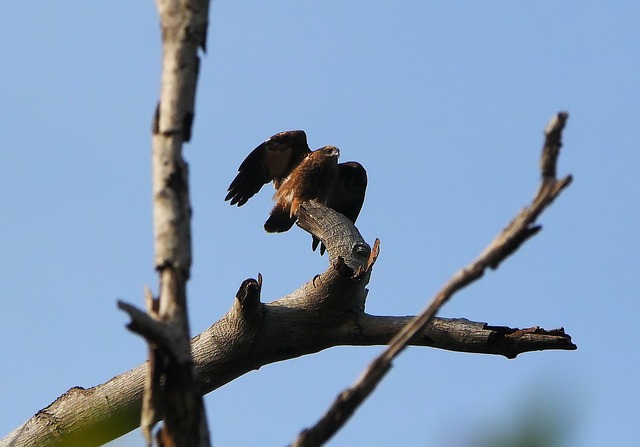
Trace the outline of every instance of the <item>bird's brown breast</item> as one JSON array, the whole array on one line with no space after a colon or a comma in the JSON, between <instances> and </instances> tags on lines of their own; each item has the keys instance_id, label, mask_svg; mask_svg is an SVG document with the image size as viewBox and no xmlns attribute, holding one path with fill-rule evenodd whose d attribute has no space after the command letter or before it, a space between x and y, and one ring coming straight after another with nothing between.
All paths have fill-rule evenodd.
<instances>
[{"instance_id":1,"label":"bird's brown breast","mask_svg":"<svg viewBox=\"0 0 640 447\"><path fill-rule=\"evenodd\" d=\"M291 173L280 186L276 193L275 198L278 203L282 206L290 206L290 216L296 215L301 202L312 200L317 200L326 204L328 198L331 193L338 172L337 165L337 157L333 155L329 156L316 150L305 158Z\"/></svg>"}]
</instances>

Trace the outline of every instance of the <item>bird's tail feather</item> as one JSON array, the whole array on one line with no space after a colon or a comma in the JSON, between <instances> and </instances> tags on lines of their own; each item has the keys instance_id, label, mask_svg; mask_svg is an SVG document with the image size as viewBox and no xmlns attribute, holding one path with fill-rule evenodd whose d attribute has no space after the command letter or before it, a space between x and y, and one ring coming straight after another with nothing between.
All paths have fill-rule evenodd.
<instances>
[{"instance_id":1,"label":"bird's tail feather","mask_svg":"<svg viewBox=\"0 0 640 447\"><path fill-rule=\"evenodd\" d=\"M292 227L296 220L296 216L291 216L289 210L276 205L271 212L270 216L265 223L264 227L267 232L272 233L284 232L288 230Z\"/></svg>"}]
</instances>

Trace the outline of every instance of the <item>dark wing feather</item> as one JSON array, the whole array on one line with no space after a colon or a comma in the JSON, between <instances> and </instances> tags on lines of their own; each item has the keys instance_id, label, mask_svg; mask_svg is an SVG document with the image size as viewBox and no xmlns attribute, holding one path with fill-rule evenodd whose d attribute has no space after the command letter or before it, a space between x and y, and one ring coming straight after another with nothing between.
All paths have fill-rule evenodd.
<instances>
[{"instance_id":1,"label":"dark wing feather","mask_svg":"<svg viewBox=\"0 0 640 447\"><path fill-rule=\"evenodd\" d=\"M338 165L339 172L331 195L327 203L328 206L349 218L354 224L363 206L367 184L367 176L366 171L363 166L356 162L346 162Z\"/></svg>"},{"instance_id":2,"label":"dark wing feather","mask_svg":"<svg viewBox=\"0 0 640 447\"><path fill-rule=\"evenodd\" d=\"M247 156L238 169L238 173L229 186L225 201L230 200L230 204L241 206L260 190L263 185L273 180L276 190L293 169L307 154L311 152L308 146L305 132L301 130L280 132L271 137L257 147Z\"/></svg>"},{"instance_id":3,"label":"dark wing feather","mask_svg":"<svg viewBox=\"0 0 640 447\"><path fill-rule=\"evenodd\" d=\"M338 165L338 176L334 185L333 190L327 202L327 206L342 214L355 223L363 205L367 184L367 176L366 171L363 166L356 162L345 162ZM316 249L320 241L314 237L312 245L312 250ZM322 255L325 250L323 245L320 250Z\"/></svg>"}]
</instances>

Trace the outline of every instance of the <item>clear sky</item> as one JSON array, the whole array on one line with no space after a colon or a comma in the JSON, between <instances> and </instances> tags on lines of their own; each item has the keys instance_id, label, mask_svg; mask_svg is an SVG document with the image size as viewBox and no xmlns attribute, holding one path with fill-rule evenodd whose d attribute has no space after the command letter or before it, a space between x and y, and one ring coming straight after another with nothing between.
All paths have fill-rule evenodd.
<instances>
[{"instance_id":1,"label":"clear sky","mask_svg":"<svg viewBox=\"0 0 640 447\"><path fill-rule=\"evenodd\" d=\"M245 1L216 0L212 5L207 54L202 61L193 140L185 149L191 172L194 262L189 298L192 331L202 331L226 313L242 280L263 273L265 302L287 294L326 268L328 259L310 251L308 235L299 229L275 236L261 229L272 203L270 186L239 209L222 200L241 160L261 141L281 130L304 129L313 148L330 144L341 148L341 160L359 160L369 171L369 188L358 226L367 241L381 238L381 254L369 285L368 312L380 315L415 315L454 272L473 259L535 193L543 128L556 111L570 112L558 173L574 175L574 183L540 219L545 229L500 268L453 298L440 315L515 327L565 327L579 350L527 353L515 360L418 348L403 352L385 381L329 445L477 446L487 435L508 433L541 414L564 428L563 447L629 446L638 440L639 356L633 334L638 323L640 163L640 3L633 1L497 2ZM144 342L124 329L128 317L115 307L119 298L142 306L144 285L156 286L152 252L150 173L150 122L159 89L160 43L156 8L152 1L40 2L11 2L0 16L2 166L0 206L0 282L3 294L0 316L0 436L4 435L73 386L92 387L143 362L147 353ZM382 348L343 347L269 366L241 377L205 398L215 446L283 446L314 421ZM110 444L124 447L142 445L137 431Z\"/></svg>"}]
</instances>

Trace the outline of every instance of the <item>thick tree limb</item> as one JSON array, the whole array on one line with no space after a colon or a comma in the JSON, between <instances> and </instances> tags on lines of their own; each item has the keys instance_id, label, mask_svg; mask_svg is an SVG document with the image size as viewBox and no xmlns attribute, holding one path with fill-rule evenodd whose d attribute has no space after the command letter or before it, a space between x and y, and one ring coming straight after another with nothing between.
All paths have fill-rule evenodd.
<instances>
[{"instance_id":1,"label":"thick tree limb","mask_svg":"<svg viewBox=\"0 0 640 447\"><path fill-rule=\"evenodd\" d=\"M268 364L317 352L333 346L366 346L387 344L413 317L375 316L350 312L349 319L329 314L318 316L312 309L311 301L298 291L272 303L262 305L259 301L259 281L246 280L241 287L235 304L225 316L205 331L192 339L192 350L200 393L206 394L244 374ZM147 362L100 385L88 389L72 388L2 440L0 446L80 446L84 447L97 446L116 438L136 428L139 423ZM435 318L409 344L416 346L426 346L453 351L497 355L512 358L521 353L549 349L574 350L575 346L562 329L546 331L535 327L521 330L460 319ZM304 304L299 307L293 307L297 295ZM361 294L349 299L356 303L362 299ZM88 418L79 421L78 414L89 414ZM312 281L299 290L305 291L311 288Z\"/></svg>"},{"instance_id":2,"label":"thick tree limb","mask_svg":"<svg viewBox=\"0 0 640 447\"><path fill-rule=\"evenodd\" d=\"M403 351L434 317L436 313L455 293L481 277L488 268L494 269L527 240L539 231L542 227L533 225L539 214L551 204L557 196L571 181L571 175L561 180L555 179L557 159L561 145L561 133L568 117L568 113L560 112L551 121L545 131L545 139L541 159L542 182L531 205L518 213L511 223L502 231L479 257L466 267L456 273L453 277L437 294L424 311L410 322L396 334L385 351L373 361L353 385L341 393L328 410L314 426L303 431L292 445L298 447L320 446L330 439L346 422L360 405L373 391L391 367L393 359Z\"/></svg>"}]
</instances>

